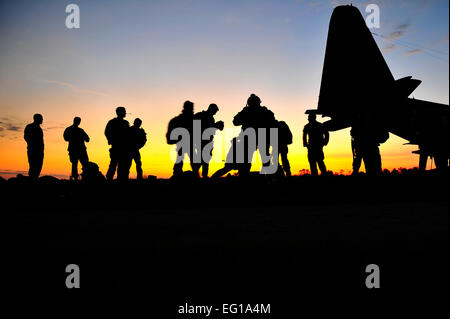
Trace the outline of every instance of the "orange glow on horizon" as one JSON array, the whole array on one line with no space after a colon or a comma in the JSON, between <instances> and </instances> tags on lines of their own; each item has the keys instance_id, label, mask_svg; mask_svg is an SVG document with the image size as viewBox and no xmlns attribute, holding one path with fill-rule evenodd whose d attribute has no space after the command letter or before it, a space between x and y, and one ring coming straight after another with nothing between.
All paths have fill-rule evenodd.
<instances>
[{"instance_id":1,"label":"orange glow on horizon","mask_svg":"<svg viewBox=\"0 0 450 319\"><path fill-rule=\"evenodd\" d=\"M171 177L173 164L170 156L173 146L166 144L165 135L168 121L179 113L183 99L163 101L162 97L147 104L140 101L151 100L146 98L129 100L122 98L113 99L123 102L113 104L109 97L98 97L86 96L85 99L72 102L52 100L45 102L37 102L33 111L20 119L25 124L35 111L44 114L44 125L45 154L42 175L52 175L69 178L70 172L70 164L67 151L67 144L62 137L63 129L71 124L73 116L81 116L82 120L81 127L87 132L91 139L87 146L90 160L98 164L104 175L109 165L109 147L103 134L104 128L108 120L114 117L115 105L126 105L128 113L127 118L130 123L136 117L143 119L143 127L148 135L148 143L140 150L143 163L144 175L154 175L161 179ZM296 105L314 105L313 101L300 103L277 101L268 95L266 104L275 114L277 119L286 121L293 132L293 143L289 148L289 158L293 175L299 174L301 170L309 169L306 149L301 145L302 130L307 121L304 110ZM23 127L20 131L12 132L9 137L1 139L0 150L3 155L0 159L0 168L3 176L12 177L4 171L28 171L26 144L23 138ZM350 172L352 168L352 160L349 129L330 133L330 143L324 148L326 168L335 172ZM418 148L413 145L403 145L405 141L391 134L390 139L380 147L383 161L383 167L390 170L401 167L408 168L417 167L418 157L410 152ZM223 120L226 128L233 128L238 132L240 128L232 127L232 117L242 108L243 102L224 97L223 103L218 102L220 109L216 116L216 120ZM215 140L215 150L210 167L210 174L223 167L223 163L231 141L222 139L219 132ZM196 106L196 112L204 109L210 102L219 100L204 96ZM64 109L75 110L78 105L83 105L78 113L68 114ZM130 176L135 178L135 168L133 163ZM260 161L254 165L253 170L260 169ZM31 103L31 101L17 101L13 104ZM190 170L190 165L186 162L184 170ZM277 109L276 105L285 105Z\"/></svg>"}]
</instances>

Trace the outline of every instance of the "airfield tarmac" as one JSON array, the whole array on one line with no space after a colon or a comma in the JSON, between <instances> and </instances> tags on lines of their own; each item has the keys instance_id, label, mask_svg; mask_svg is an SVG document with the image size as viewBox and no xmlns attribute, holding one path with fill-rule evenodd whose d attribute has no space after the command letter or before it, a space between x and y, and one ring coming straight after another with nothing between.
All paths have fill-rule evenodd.
<instances>
[{"instance_id":1,"label":"airfield tarmac","mask_svg":"<svg viewBox=\"0 0 450 319\"><path fill-rule=\"evenodd\" d=\"M381 274L381 289L400 292L433 293L448 282L448 255L449 214L448 179L437 176L382 176L378 178L363 176L327 176L315 178L302 176L276 181L258 176L245 180L234 177L217 180L155 180L138 183L132 180L126 186L115 183L97 185L51 180L30 183L11 180L0 184L3 200L9 207L4 213L7 228L15 230L6 250L14 254L13 267L23 276L32 269L39 269L31 287L26 276L14 277L15 284L23 289L67 294L65 266L72 263L79 265L81 273L81 284L83 292L105 292L118 291L159 296L151 301L158 305L166 301L174 307L189 300L223 302L231 300L238 302L270 302L281 297L296 298L305 293L344 292L370 293L365 284L367 264L378 264Z\"/></svg>"}]
</instances>

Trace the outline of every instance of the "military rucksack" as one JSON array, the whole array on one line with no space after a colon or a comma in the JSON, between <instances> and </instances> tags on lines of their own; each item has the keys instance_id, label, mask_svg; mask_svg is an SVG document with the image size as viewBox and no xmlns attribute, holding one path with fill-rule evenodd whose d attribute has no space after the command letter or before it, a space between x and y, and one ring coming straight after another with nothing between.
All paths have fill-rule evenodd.
<instances>
[{"instance_id":1,"label":"military rucksack","mask_svg":"<svg viewBox=\"0 0 450 319\"><path fill-rule=\"evenodd\" d=\"M282 143L288 144L286 145L292 144L293 140L292 132L290 130L288 126L284 121L280 121L279 124L279 131L280 139L284 142Z\"/></svg>"},{"instance_id":2,"label":"military rucksack","mask_svg":"<svg viewBox=\"0 0 450 319\"><path fill-rule=\"evenodd\" d=\"M171 133L175 128L180 127L180 116L177 116L169 121L168 127L166 135L167 144L172 145L177 143L178 141L179 140L171 139L170 136Z\"/></svg>"}]
</instances>

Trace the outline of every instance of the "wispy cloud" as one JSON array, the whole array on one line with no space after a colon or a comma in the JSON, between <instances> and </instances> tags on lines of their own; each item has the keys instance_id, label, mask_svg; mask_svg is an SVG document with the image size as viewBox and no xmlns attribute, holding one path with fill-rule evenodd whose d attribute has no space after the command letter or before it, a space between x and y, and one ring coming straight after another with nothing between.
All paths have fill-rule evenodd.
<instances>
[{"instance_id":1,"label":"wispy cloud","mask_svg":"<svg viewBox=\"0 0 450 319\"><path fill-rule=\"evenodd\" d=\"M417 48L412 48L404 52L404 54L408 56L423 52L434 57L448 61L448 52L446 52L434 49L436 47L442 44L446 44L448 45L449 36L448 32L446 35L435 41L429 43L423 46L417 46Z\"/></svg>"},{"instance_id":2,"label":"wispy cloud","mask_svg":"<svg viewBox=\"0 0 450 319\"><path fill-rule=\"evenodd\" d=\"M52 130L57 129L63 129L67 127L68 126L58 125L56 126L52 126L43 128L44 131Z\"/></svg>"},{"instance_id":3,"label":"wispy cloud","mask_svg":"<svg viewBox=\"0 0 450 319\"><path fill-rule=\"evenodd\" d=\"M392 32L388 35L383 37L386 39L389 40L396 40L404 36L407 31L411 25L409 22L405 22L396 26Z\"/></svg>"},{"instance_id":4,"label":"wispy cloud","mask_svg":"<svg viewBox=\"0 0 450 319\"><path fill-rule=\"evenodd\" d=\"M108 95L102 92L81 88L73 84L66 82L54 80L42 80L47 83L56 84L61 86L66 87L74 91L75 92L89 94L101 96L108 96Z\"/></svg>"},{"instance_id":5,"label":"wispy cloud","mask_svg":"<svg viewBox=\"0 0 450 319\"><path fill-rule=\"evenodd\" d=\"M394 51L397 47L397 45L393 44L387 44L389 45L385 45L382 49L383 52L388 53Z\"/></svg>"},{"instance_id":6,"label":"wispy cloud","mask_svg":"<svg viewBox=\"0 0 450 319\"><path fill-rule=\"evenodd\" d=\"M2 137L6 136L8 132L12 132L14 133L22 131L23 125L19 123L15 120L7 117L3 117L1 118L0 119L0 137Z\"/></svg>"},{"instance_id":7,"label":"wispy cloud","mask_svg":"<svg viewBox=\"0 0 450 319\"><path fill-rule=\"evenodd\" d=\"M405 52L404 51L404 55L408 55L407 56L422 52L423 52L423 49L413 49L409 50Z\"/></svg>"}]
</instances>

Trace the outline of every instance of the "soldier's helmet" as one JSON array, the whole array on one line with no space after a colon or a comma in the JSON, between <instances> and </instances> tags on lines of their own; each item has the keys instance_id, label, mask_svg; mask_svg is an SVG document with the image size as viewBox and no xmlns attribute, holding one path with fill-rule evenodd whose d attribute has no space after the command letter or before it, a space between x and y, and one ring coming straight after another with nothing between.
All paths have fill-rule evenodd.
<instances>
[{"instance_id":1,"label":"soldier's helmet","mask_svg":"<svg viewBox=\"0 0 450 319\"><path fill-rule=\"evenodd\" d=\"M140 118L136 118L134 121L134 125L138 127L140 127L142 123L142 120Z\"/></svg>"},{"instance_id":2,"label":"soldier's helmet","mask_svg":"<svg viewBox=\"0 0 450 319\"><path fill-rule=\"evenodd\" d=\"M216 113L217 113L219 109L217 105L213 103L209 105L208 110L209 111L215 114Z\"/></svg>"},{"instance_id":3,"label":"soldier's helmet","mask_svg":"<svg viewBox=\"0 0 450 319\"><path fill-rule=\"evenodd\" d=\"M260 106L261 102L260 98L254 94L251 94L247 101L247 105L250 106Z\"/></svg>"}]
</instances>

